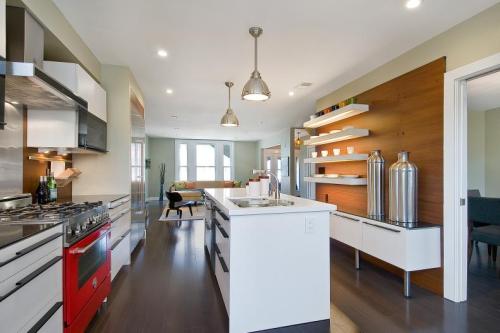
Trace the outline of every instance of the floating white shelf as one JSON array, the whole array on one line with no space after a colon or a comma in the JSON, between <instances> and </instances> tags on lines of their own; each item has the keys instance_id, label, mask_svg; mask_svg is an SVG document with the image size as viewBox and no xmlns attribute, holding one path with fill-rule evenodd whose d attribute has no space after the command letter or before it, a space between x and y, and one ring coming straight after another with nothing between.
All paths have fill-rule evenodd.
<instances>
[{"instance_id":1,"label":"floating white shelf","mask_svg":"<svg viewBox=\"0 0 500 333\"><path fill-rule=\"evenodd\" d=\"M342 141L349 140L357 138L369 136L369 130L367 129L351 128L338 132L324 135L309 139L304 141L304 145L313 146L320 145L329 143Z\"/></svg>"},{"instance_id":2,"label":"floating white shelf","mask_svg":"<svg viewBox=\"0 0 500 333\"><path fill-rule=\"evenodd\" d=\"M314 119L307 121L302 125L306 128L316 128L330 124L341 120L346 119L365 112L369 111L369 105L363 104L351 104L341 108Z\"/></svg>"},{"instance_id":3,"label":"floating white shelf","mask_svg":"<svg viewBox=\"0 0 500 333\"><path fill-rule=\"evenodd\" d=\"M340 177L336 178L322 177L304 177L304 181L309 182L316 183L335 184L339 185L360 186L367 185L367 179L365 178L346 178Z\"/></svg>"},{"instance_id":4,"label":"floating white shelf","mask_svg":"<svg viewBox=\"0 0 500 333\"><path fill-rule=\"evenodd\" d=\"M308 158L303 161L306 163L314 164L327 163L349 162L351 161L363 161L368 159L368 154L348 154L346 155L328 156L326 157Z\"/></svg>"}]
</instances>

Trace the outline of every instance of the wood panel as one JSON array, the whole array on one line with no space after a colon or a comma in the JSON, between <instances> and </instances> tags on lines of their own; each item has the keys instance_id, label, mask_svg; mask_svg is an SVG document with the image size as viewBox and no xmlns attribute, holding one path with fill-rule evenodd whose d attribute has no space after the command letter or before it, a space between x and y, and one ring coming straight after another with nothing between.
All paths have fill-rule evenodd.
<instances>
[{"instance_id":1,"label":"wood panel","mask_svg":"<svg viewBox=\"0 0 500 333\"><path fill-rule=\"evenodd\" d=\"M445 58L443 57L361 94L357 96L358 103L371 105L369 112L319 128L318 133L328 132L333 129L340 129L345 126L353 126L357 128L365 128L370 130L370 136L342 142L317 146L317 152L327 149L331 156L333 148L341 148L342 153L346 153L346 147L353 146L357 153L368 153L373 150L380 149L385 160L386 192L385 209L388 213L388 172L390 165L396 161L398 152L403 150L410 151L410 160L417 165L419 172L419 195L418 206L419 220L439 225L443 225L443 118ZM337 204L338 209L349 213L362 214L367 212L367 186L346 186L326 184L316 184L316 199ZM442 268L417 272L412 275L413 282L438 294L443 293L443 273ZM327 173L359 174L366 177L367 169L365 162L350 162L319 165L324 167ZM365 255L366 259L402 276L402 271L376 259Z\"/></svg>"},{"instance_id":2,"label":"wood panel","mask_svg":"<svg viewBox=\"0 0 500 333\"><path fill-rule=\"evenodd\" d=\"M48 167L49 169L49 162L46 162L34 160L29 160L29 156L38 153L38 149L27 147L27 111L25 109L23 115L23 193L32 193L33 202L36 202L36 190L38 186L40 176L45 175ZM63 187L58 188L58 199L66 201L71 200L72 196L72 185L71 183ZM48 154L43 154L48 157L56 155L55 151ZM69 155L64 158L71 161L72 157Z\"/></svg>"}]
</instances>

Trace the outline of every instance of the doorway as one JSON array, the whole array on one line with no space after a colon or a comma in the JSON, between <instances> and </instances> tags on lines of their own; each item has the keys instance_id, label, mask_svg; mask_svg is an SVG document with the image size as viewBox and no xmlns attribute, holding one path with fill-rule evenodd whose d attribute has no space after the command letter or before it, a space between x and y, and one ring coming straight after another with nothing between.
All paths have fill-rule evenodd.
<instances>
[{"instance_id":1,"label":"doorway","mask_svg":"<svg viewBox=\"0 0 500 333\"><path fill-rule=\"evenodd\" d=\"M282 177L282 170L281 149L281 145L277 145L272 147L262 149L262 160L261 158L262 163L261 168L275 175L281 183Z\"/></svg>"},{"instance_id":2,"label":"doorway","mask_svg":"<svg viewBox=\"0 0 500 333\"><path fill-rule=\"evenodd\" d=\"M469 109L468 104L468 85L474 85L473 80L490 75L500 70L500 53L446 73L445 78L444 129L444 229L443 233L444 247L444 297L455 302L466 301L468 296L469 252L471 241L469 230L469 208L474 209L470 204L477 200L469 198L469 189L476 190L468 186L478 186L475 180L471 179L469 185L468 159L469 155L468 146ZM477 260L485 260L481 257L476 257ZM477 154L477 150L469 153ZM471 165L472 169L477 166Z\"/></svg>"},{"instance_id":3,"label":"doorway","mask_svg":"<svg viewBox=\"0 0 500 333\"><path fill-rule=\"evenodd\" d=\"M467 295L469 300L475 300L480 297L490 299L500 305L500 261L497 257L497 248L500 243L500 118L500 70L467 80L467 195L469 240L468 249L468 260ZM488 294L484 295L484 290L488 290Z\"/></svg>"}]
</instances>

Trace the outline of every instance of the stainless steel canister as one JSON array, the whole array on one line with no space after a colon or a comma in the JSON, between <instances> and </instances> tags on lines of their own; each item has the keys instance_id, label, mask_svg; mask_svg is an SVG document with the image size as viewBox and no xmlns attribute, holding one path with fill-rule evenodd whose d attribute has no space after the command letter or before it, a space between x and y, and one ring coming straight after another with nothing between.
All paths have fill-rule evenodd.
<instances>
[{"instance_id":1,"label":"stainless steel canister","mask_svg":"<svg viewBox=\"0 0 500 333\"><path fill-rule=\"evenodd\" d=\"M392 221L402 223L414 223L418 222L417 208L418 192L418 170L415 164L409 161L409 152L403 151L398 154L398 161L391 166L389 172L389 219Z\"/></svg>"},{"instance_id":2,"label":"stainless steel canister","mask_svg":"<svg viewBox=\"0 0 500 333\"><path fill-rule=\"evenodd\" d=\"M384 215L384 204L385 200L384 195L385 189L384 174L385 162L379 150L373 150L367 160L367 191L368 203L367 205L368 209L367 213L369 217L376 218L382 218Z\"/></svg>"}]
</instances>

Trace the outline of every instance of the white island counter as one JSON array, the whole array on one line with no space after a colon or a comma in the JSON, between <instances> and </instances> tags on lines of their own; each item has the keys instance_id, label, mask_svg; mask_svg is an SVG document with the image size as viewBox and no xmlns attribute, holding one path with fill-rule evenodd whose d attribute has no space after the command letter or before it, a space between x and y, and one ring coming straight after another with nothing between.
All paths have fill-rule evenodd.
<instances>
[{"instance_id":1,"label":"white island counter","mask_svg":"<svg viewBox=\"0 0 500 333\"><path fill-rule=\"evenodd\" d=\"M214 270L228 314L230 333L244 333L294 325L310 326L316 332L329 332L330 300L329 220L331 212L336 210L337 206L286 195L282 195L280 199L294 202L289 206L253 207L242 208L233 203L230 199L245 197L245 189L206 189L207 198L215 207L215 215L211 222L207 221L207 236L211 231L215 233L212 257ZM210 237L206 239L207 248L211 253Z\"/></svg>"}]
</instances>

